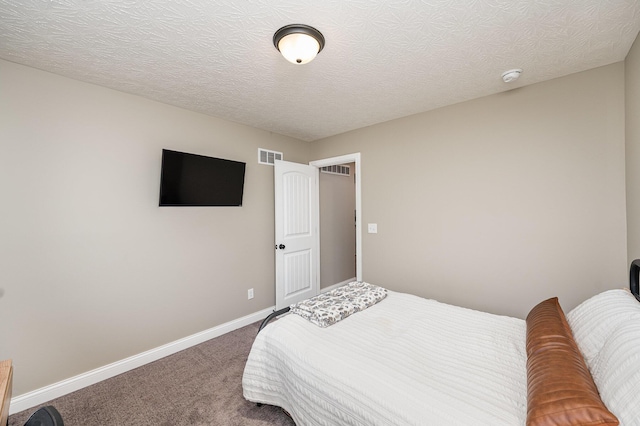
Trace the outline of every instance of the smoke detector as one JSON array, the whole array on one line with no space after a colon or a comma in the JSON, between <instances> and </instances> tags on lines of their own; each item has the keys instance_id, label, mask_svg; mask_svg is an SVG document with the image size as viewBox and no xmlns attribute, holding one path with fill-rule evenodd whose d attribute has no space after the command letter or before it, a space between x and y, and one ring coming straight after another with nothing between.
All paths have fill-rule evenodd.
<instances>
[{"instance_id":1,"label":"smoke detector","mask_svg":"<svg viewBox=\"0 0 640 426\"><path fill-rule=\"evenodd\" d=\"M502 74L502 78L505 83L509 83L514 81L517 80L522 72L522 69L514 69L507 71Z\"/></svg>"}]
</instances>

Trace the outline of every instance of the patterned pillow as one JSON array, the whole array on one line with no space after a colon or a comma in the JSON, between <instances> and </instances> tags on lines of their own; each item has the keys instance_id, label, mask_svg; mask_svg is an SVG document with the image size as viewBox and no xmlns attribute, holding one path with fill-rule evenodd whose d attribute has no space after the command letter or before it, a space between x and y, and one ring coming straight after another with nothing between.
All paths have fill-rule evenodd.
<instances>
[{"instance_id":1,"label":"patterned pillow","mask_svg":"<svg viewBox=\"0 0 640 426\"><path fill-rule=\"evenodd\" d=\"M364 282L355 281L348 284L298 303L290 306L290 312L299 315L313 323L321 327L327 327L355 313L365 309L377 303L386 297L387 289Z\"/></svg>"}]
</instances>

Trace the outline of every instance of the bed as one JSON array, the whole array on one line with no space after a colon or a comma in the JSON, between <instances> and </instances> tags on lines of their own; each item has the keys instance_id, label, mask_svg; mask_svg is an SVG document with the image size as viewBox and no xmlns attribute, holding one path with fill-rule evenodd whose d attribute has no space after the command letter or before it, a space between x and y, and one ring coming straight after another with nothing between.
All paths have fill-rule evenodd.
<instances>
[{"instance_id":1,"label":"bed","mask_svg":"<svg viewBox=\"0 0 640 426\"><path fill-rule=\"evenodd\" d=\"M637 299L640 261L633 261L630 272L630 289L609 290L590 298L565 315L556 298L545 300L533 308L525 320L476 311L385 289L385 295L359 309L344 309L326 321L328 313L301 315L290 313L262 327L253 344L243 375L243 394L248 401L282 407L298 425L577 425L640 425L640 405L636 401L640 388L640 304Z\"/></svg>"}]
</instances>

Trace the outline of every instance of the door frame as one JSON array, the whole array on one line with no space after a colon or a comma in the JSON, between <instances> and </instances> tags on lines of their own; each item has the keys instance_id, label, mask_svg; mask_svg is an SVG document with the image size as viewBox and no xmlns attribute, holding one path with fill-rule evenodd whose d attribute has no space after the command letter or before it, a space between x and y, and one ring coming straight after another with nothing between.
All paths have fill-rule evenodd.
<instances>
[{"instance_id":1,"label":"door frame","mask_svg":"<svg viewBox=\"0 0 640 426\"><path fill-rule=\"evenodd\" d=\"M358 153L347 154L335 157L312 161L309 162L309 165L314 166L318 168L335 165L339 165L347 163L355 163L355 200L356 212L355 216L356 226L356 280L361 281L363 280L362 262L362 219L361 196L361 155L358 151Z\"/></svg>"}]
</instances>

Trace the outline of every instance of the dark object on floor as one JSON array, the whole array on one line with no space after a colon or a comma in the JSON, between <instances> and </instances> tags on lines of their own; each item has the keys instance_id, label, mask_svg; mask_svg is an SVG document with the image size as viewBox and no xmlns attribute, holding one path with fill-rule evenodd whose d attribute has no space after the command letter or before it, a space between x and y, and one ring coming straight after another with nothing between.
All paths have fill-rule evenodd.
<instances>
[{"instance_id":1,"label":"dark object on floor","mask_svg":"<svg viewBox=\"0 0 640 426\"><path fill-rule=\"evenodd\" d=\"M52 406L46 406L39 409L31 415L27 421L24 426L63 426L64 424L61 416L57 410Z\"/></svg>"}]
</instances>

